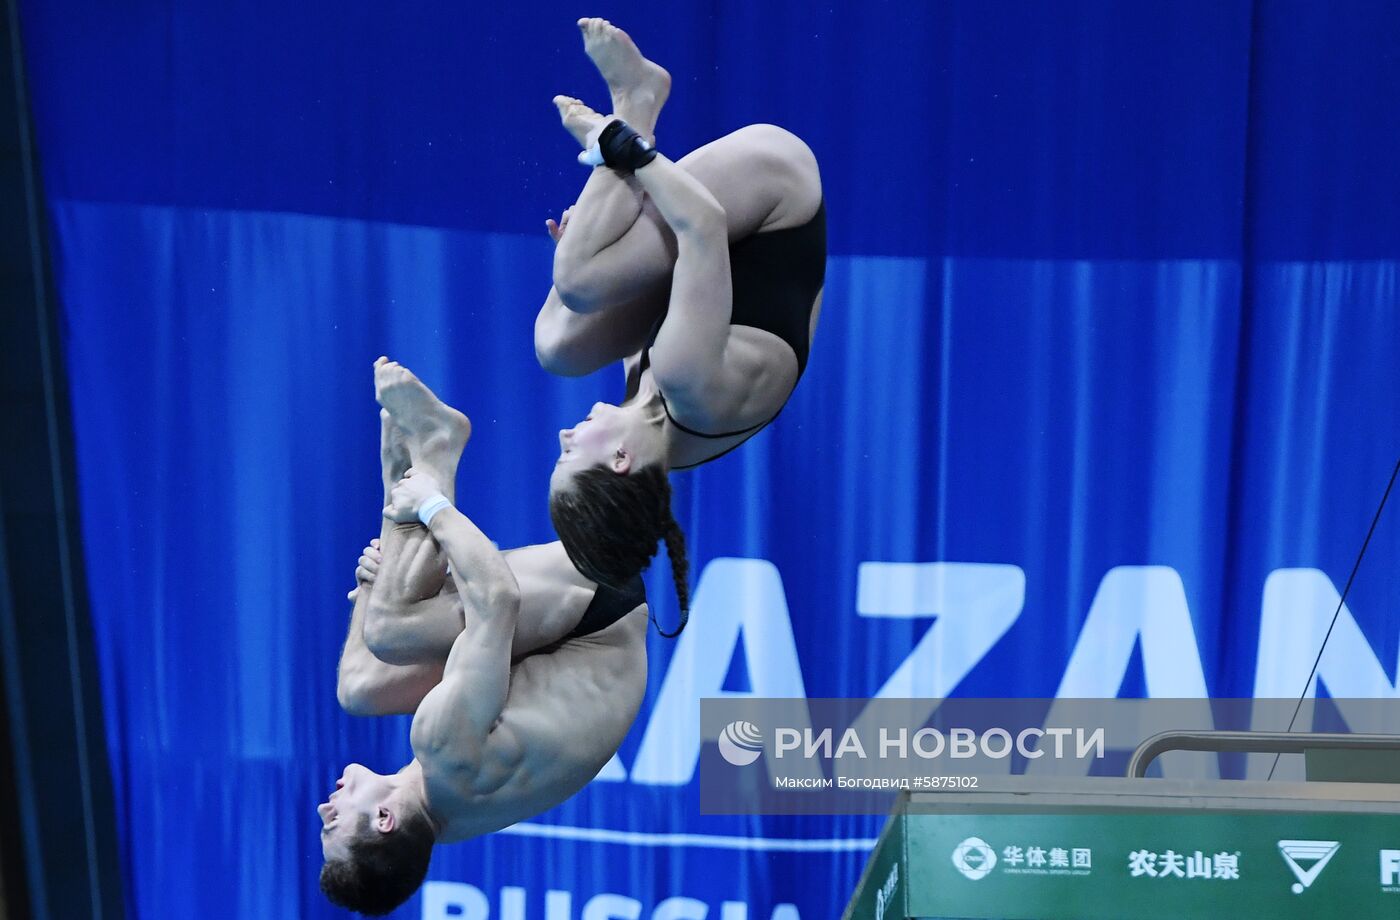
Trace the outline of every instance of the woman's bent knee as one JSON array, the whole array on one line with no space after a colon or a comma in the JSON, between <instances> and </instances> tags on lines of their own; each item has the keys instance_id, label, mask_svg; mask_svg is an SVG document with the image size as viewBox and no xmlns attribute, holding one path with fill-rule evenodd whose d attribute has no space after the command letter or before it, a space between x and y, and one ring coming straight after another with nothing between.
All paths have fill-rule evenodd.
<instances>
[{"instance_id":1,"label":"woman's bent knee","mask_svg":"<svg viewBox=\"0 0 1400 920\"><path fill-rule=\"evenodd\" d=\"M599 282L596 271L584 260L561 260L556 257L553 281L555 294L566 308L576 314L587 314L595 312L607 305L607 293Z\"/></svg>"},{"instance_id":2,"label":"woman's bent knee","mask_svg":"<svg viewBox=\"0 0 1400 920\"><path fill-rule=\"evenodd\" d=\"M587 350L577 337L568 334L567 323L548 315L551 311L548 304L536 319L534 341L537 360L542 368L552 374L571 377L587 375L602 366L591 360Z\"/></svg>"}]
</instances>

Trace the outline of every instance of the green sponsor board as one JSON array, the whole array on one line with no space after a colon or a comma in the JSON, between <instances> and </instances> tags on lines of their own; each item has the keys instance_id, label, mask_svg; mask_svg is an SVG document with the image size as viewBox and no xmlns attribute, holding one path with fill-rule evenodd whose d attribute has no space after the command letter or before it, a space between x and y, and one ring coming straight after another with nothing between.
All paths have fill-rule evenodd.
<instances>
[{"instance_id":1,"label":"green sponsor board","mask_svg":"<svg viewBox=\"0 0 1400 920\"><path fill-rule=\"evenodd\" d=\"M857 887L856 894L847 908L844 916L884 920L888 918L906 918L907 887L902 876L907 866L906 839L903 833L903 817L893 818L873 851Z\"/></svg>"},{"instance_id":2,"label":"green sponsor board","mask_svg":"<svg viewBox=\"0 0 1400 920\"><path fill-rule=\"evenodd\" d=\"M894 816L846 913L847 920L890 920L894 918L1062 918L1066 920L1199 917L1352 918L1400 917L1400 816L1379 814L1267 813L1192 813L1182 810L1168 813L1066 814L905 814Z\"/></svg>"}]
</instances>

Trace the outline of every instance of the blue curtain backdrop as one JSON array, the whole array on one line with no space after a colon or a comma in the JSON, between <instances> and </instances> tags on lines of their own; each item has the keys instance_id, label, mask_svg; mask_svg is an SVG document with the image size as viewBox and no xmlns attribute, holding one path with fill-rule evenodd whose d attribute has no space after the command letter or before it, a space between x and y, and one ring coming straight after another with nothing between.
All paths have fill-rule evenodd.
<instances>
[{"instance_id":1,"label":"blue curtain backdrop","mask_svg":"<svg viewBox=\"0 0 1400 920\"><path fill-rule=\"evenodd\" d=\"M512 832L439 850L426 889L396 916L571 920L812 920L839 914L879 820L701 818L693 778L697 696L723 691L822 696L1297 693L1399 449L1400 7L1387 2L743 3L458 4L81 2L20 3L71 373L88 567L132 917L335 917L319 896L316 805L347 760L393 770L408 758L406 719L354 720L337 710L333 686L355 556L378 526L377 424L369 365L382 352L403 361L475 420L459 486L462 506L503 546L551 539L544 498L556 430L620 388L615 370L580 381L549 378L533 361L530 324L547 288L551 248L541 223L571 203L584 179L548 100L558 91L606 102L571 23L579 15L607 15L675 76L658 143L674 155L749 122L776 121L808 139L822 163L831 222L827 301L808 373L779 422L732 456L674 480L698 585L691 629L678 645L652 637L649 698L617 761L576 799ZM1347 604L1340 649L1321 665L1323 691L1395 695L1400 636L1400 508L1389 509ZM663 623L675 617L664 567L648 583Z\"/></svg>"}]
</instances>

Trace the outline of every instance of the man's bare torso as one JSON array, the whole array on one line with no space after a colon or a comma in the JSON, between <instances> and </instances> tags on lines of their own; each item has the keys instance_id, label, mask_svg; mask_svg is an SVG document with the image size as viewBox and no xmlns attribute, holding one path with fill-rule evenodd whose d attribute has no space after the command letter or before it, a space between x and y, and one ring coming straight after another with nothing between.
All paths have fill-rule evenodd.
<instances>
[{"instance_id":1,"label":"man's bare torso","mask_svg":"<svg viewBox=\"0 0 1400 920\"><path fill-rule=\"evenodd\" d=\"M522 626L529 621L530 645L540 646L520 653L511 665L508 701L486 745L486 755L466 771L454 766L460 752L449 746L422 762L431 811L443 826L443 843L486 834L540 813L569 798L592 780L616 751L636 716L646 687L645 637L649 618L644 604L597 633L568 639L593 597L593 589L584 582L555 544L547 554L538 546L506 555L522 589ZM548 618L524 616L532 608Z\"/></svg>"}]
</instances>

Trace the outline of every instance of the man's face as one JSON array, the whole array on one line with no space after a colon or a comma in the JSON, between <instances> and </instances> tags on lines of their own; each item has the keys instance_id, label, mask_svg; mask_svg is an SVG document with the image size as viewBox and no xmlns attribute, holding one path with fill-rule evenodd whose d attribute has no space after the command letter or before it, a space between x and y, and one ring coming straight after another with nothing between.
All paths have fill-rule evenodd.
<instances>
[{"instance_id":1,"label":"man's face","mask_svg":"<svg viewBox=\"0 0 1400 920\"><path fill-rule=\"evenodd\" d=\"M359 764L350 764L346 768L327 801L318 806L317 811L322 820L321 836L324 859L348 858L350 842L368 826L373 831L392 789L388 777L382 776Z\"/></svg>"}]
</instances>

